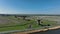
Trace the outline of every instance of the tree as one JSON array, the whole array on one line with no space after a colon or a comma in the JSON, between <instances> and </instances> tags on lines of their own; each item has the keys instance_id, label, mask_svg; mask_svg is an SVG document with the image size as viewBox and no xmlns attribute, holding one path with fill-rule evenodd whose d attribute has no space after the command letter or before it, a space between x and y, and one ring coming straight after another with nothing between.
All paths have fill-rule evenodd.
<instances>
[{"instance_id":1,"label":"tree","mask_svg":"<svg viewBox=\"0 0 60 34\"><path fill-rule=\"evenodd\" d=\"M38 25L41 25L41 20L37 20Z\"/></svg>"},{"instance_id":2,"label":"tree","mask_svg":"<svg viewBox=\"0 0 60 34\"><path fill-rule=\"evenodd\" d=\"M24 21L27 16L22 16L23 18Z\"/></svg>"},{"instance_id":3,"label":"tree","mask_svg":"<svg viewBox=\"0 0 60 34\"><path fill-rule=\"evenodd\" d=\"M17 18L17 16L14 17Z\"/></svg>"}]
</instances>

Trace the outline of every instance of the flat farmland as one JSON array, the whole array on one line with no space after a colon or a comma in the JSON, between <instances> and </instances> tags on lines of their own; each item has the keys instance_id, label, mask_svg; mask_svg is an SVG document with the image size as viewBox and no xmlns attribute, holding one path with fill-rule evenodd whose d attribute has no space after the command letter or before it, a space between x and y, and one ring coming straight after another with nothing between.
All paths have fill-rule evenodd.
<instances>
[{"instance_id":1,"label":"flat farmland","mask_svg":"<svg viewBox=\"0 0 60 34\"><path fill-rule=\"evenodd\" d=\"M0 31L2 32L3 31L7 31L18 30L22 30L29 29L29 25L31 24L33 29L34 28L41 28L43 27L37 24L37 19L42 19L40 20L44 23L41 24L45 25L50 24L52 26L58 25L59 24L60 26L60 16L32 16L26 17L26 20L23 20L23 17L17 17L17 18L14 16L0 16ZM27 18L31 20L29 22L27 19Z\"/></svg>"}]
</instances>

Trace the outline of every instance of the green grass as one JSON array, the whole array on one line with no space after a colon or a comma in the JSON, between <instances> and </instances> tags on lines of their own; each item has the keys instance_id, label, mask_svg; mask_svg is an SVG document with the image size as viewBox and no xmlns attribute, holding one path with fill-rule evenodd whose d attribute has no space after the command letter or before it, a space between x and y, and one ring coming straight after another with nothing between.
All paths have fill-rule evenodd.
<instances>
[{"instance_id":1,"label":"green grass","mask_svg":"<svg viewBox=\"0 0 60 34\"><path fill-rule=\"evenodd\" d=\"M8 27L0 28L0 31L5 31L16 30L22 30L26 28L23 26L17 26L15 27Z\"/></svg>"},{"instance_id":2,"label":"green grass","mask_svg":"<svg viewBox=\"0 0 60 34\"><path fill-rule=\"evenodd\" d=\"M28 29L28 25L31 24L32 26L32 28L42 28L42 26L38 25L35 20L27 21L23 20L19 18L15 18L14 16L5 17L8 19L8 18L12 20L15 20L10 23L4 25L0 25L3 27L0 27L0 31L6 31L17 30L21 30ZM56 25L56 22L54 21L43 20L43 23L41 24L45 25L49 24L54 25ZM22 22L17 24L16 22L15 24L15 21ZM7 25L8 25L8 26L7 27Z\"/></svg>"},{"instance_id":3,"label":"green grass","mask_svg":"<svg viewBox=\"0 0 60 34\"><path fill-rule=\"evenodd\" d=\"M42 26L37 25L37 23L32 23L34 21L30 21L28 24L28 22L24 23L27 25L22 24L13 26L14 27L6 27L0 28L0 31L6 31L17 30L21 30L28 29L28 25L31 24L32 24L32 28L37 28ZM55 24L52 22L46 21L45 20L43 24ZM30 22L31 22L31 23L30 23Z\"/></svg>"},{"instance_id":4,"label":"green grass","mask_svg":"<svg viewBox=\"0 0 60 34\"><path fill-rule=\"evenodd\" d=\"M53 26L54 25L56 25L56 21L52 21L44 20L42 24L46 25L49 24Z\"/></svg>"}]
</instances>

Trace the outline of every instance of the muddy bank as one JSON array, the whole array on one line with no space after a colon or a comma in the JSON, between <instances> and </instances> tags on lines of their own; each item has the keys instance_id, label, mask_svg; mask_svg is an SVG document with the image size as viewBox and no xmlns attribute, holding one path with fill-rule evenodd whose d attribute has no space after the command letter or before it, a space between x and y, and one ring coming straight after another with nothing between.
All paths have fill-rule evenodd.
<instances>
[{"instance_id":1,"label":"muddy bank","mask_svg":"<svg viewBox=\"0 0 60 34\"><path fill-rule=\"evenodd\" d=\"M55 26L55 27L43 29L38 30L34 30L26 32L27 33L31 33L38 32L42 32L50 30L53 30L60 29L60 26Z\"/></svg>"},{"instance_id":2,"label":"muddy bank","mask_svg":"<svg viewBox=\"0 0 60 34\"><path fill-rule=\"evenodd\" d=\"M43 34L43 32L55 30L60 29L60 26L55 26L55 27L43 29L37 30L33 30L26 32L17 32L13 34L25 34L23 33L28 34L33 34L37 33L35 34L42 32Z\"/></svg>"},{"instance_id":3,"label":"muddy bank","mask_svg":"<svg viewBox=\"0 0 60 34\"><path fill-rule=\"evenodd\" d=\"M43 31L31 33L28 34L60 34L60 29L56 29L54 30L50 30L42 32Z\"/></svg>"}]
</instances>

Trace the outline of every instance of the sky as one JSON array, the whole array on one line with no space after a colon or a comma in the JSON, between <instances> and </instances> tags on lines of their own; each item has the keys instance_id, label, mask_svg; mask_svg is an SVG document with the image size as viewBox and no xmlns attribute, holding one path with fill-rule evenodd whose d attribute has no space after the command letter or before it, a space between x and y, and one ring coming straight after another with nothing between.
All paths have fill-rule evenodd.
<instances>
[{"instance_id":1,"label":"sky","mask_svg":"<svg viewBox=\"0 0 60 34\"><path fill-rule=\"evenodd\" d=\"M60 0L0 0L0 14L60 14Z\"/></svg>"}]
</instances>

